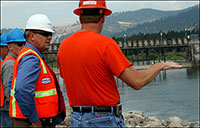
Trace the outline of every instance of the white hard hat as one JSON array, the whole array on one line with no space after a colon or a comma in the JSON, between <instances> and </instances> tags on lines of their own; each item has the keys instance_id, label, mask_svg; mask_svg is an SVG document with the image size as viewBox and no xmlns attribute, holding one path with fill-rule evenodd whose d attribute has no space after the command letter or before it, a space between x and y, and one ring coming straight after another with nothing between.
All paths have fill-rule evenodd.
<instances>
[{"instance_id":1,"label":"white hard hat","mask_svg":"<svg viewBox=\"0 0 200 128\"><path fill-rule=\"evenodd\" d=\"M35 14L33 15L28 19L25 30L27 29L36 30L41 30L54 33L53 29L52 29L53 27L50 21L46 15L42 14Z\"/></svg>"}]
</instances>

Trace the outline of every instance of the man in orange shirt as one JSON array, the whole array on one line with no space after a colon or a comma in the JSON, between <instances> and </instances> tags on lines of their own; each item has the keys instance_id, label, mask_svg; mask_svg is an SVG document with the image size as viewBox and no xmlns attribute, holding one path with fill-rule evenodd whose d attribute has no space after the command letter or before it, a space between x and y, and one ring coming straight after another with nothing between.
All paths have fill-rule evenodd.
<instances>
[{"instance_id":1,"label":"man in orange shirt","mask_svg":"<svg viewBox=\"0 0 200 128\"><path fill-rule=\"evenodd\" d=\"M132 65L123 54L115 41L108 37L104 36L100 34L105 20L105 16L111 15L112 11L106 8L105 2L104 0L98 1L91 1L81 0L79 4L79 8L73 11L76 15L80 16L80 22L82 26L80 31L75 33L62 41L60 48L58 52L57 58L60 69L60 74L63 79L65 83L70 106L72 107L73 113L72 111L71 127L125 127L122 115L121 114L122 108L121 110L120 98L114 77L115 76L119 78L126 83L131 87L138 90L150 82L158 75L161 70L166 70L172 68L181 68L181 66L175 63L171 62L159 63L154 65L149 69L142 71L138 71L133 68Z\"/></svg>"}]
</instances>

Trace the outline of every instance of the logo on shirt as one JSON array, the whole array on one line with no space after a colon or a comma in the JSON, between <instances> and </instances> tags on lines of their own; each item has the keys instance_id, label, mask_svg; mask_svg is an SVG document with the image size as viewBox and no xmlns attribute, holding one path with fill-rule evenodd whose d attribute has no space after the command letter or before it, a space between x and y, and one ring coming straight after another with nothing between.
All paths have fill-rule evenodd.
<instances>
[{"instance_id":1,"label":"logo on shirt","mask_svg":"<svg viewBox=\"0 0 200 128\"><path fill-rule=\"evenodd\" d=\"M51 81L51 79L49 78L44 78L41 80L42 84L49 84Z\"/></svg>"}]
</instances>

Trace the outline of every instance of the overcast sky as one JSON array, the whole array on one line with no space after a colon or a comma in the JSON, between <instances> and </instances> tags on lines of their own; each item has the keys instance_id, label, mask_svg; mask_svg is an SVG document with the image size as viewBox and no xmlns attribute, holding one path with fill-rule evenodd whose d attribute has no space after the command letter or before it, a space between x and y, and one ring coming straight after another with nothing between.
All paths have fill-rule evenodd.
<instances>
[{"instance_id":1,"label":"overcast sky","mask_svg":"<svg viewBox=\"0 0 200 128\"><path fill-rule=\"evenodd\" d=\"M78 6L78 1L25 1L1 1L1 28L24 28L29 17L34 14L39 13L45 14L47 15L54 26L59 26L67 24L71 24L77 21L79 17L74 14L73 15L73 10L77 8ZM149 8L161 10L178 10L193 6L199 4L199 1L193 1L195 0L191 1L108 1L107 4L107 8L112 9L113 13L117 12L128 11L132 11L144 8Z\"/></svg>"}]
</instances>

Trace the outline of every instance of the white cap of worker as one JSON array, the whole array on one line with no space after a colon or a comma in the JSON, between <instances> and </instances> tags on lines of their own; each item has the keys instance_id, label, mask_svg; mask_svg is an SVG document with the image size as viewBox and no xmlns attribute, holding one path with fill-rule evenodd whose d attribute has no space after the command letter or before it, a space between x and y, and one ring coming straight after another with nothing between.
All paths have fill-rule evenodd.
<instances>
[{"instance_id":1,"label":"white cap of worker","mask_svg":"<svg viewBox=\"0 0 200 128\"><path fill-rule=\"evenodd\" d=\"M29 29L32 30L41 30L54 33L53 29L53 25L51 23L49 19L46 15L42 14L35 14L30 17L29 18L27 22L25 30Z\"/></svg>"}]
</instances>

